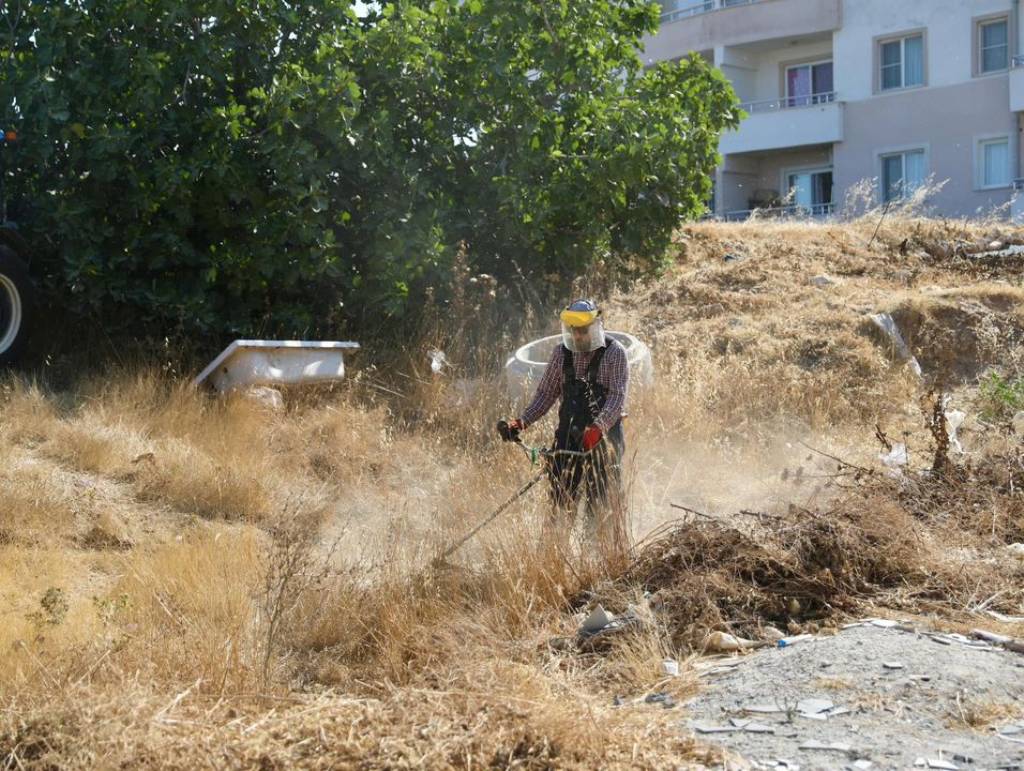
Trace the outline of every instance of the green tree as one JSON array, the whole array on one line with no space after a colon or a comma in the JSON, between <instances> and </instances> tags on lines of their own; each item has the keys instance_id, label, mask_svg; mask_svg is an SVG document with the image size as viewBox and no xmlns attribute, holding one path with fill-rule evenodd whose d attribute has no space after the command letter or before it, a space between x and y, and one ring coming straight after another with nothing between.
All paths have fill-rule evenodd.
<instances>
[{"instance_id":1,"label":"green tree","mask_svg":"<svg viewBox=\"0 0 1024 771\"><path fill-rule=\"evenodd\" d=\"M657 29L657 5L637 0L391 1L357 13L350 1L320 0L299 4L278 0L54 0L4 8L7 19L0 84L6 124L19 130L22 140L7 155L7 183L52 290L74 310L189 332L320 331L338 320L401 313L428 287L444 283L460 242L466 241L474 268L508 277L518 270L570 275L599 260L614 268L647 269L657 266L674 226L699 212L708 194L719 132L737 123L736 100L727 82L697 57L644 69L636 52L643 35Z\"/></svg>"}]
</instances>

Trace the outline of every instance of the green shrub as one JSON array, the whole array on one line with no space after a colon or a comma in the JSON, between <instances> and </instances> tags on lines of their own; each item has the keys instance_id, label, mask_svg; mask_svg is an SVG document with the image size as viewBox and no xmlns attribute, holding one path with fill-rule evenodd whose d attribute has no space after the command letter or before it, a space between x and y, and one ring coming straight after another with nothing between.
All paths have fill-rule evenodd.
<instances>
[{"instance_id":1,"label":"green shrub","mask_svg":"<svg viewBox=\"0 0 1024 771\"><path fill-rule=\"evenodd\" d=\"M612 272L656 270L676 224L703 211L720 132L740 118L729 82L697 56L644 69L638 55L641 38L657 27L658 5L638 0L385 2L358 17L350 0L311 0L300 7L284 0L110 0L100 3L21 3L0 37L6 127L19 130L20 142L4 149L7 187L52 297L66 307L136 333L146 326L157 333L309 333L401 314L446 283L459 244L465 242L473 269L500 277L574 275L598 263Z\"/></svg>"}]
</instances>

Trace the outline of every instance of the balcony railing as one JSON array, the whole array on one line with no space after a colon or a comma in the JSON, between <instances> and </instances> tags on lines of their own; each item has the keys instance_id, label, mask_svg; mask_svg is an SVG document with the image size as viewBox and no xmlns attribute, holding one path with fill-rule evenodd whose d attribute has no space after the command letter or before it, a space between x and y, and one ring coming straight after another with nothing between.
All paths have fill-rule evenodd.
<instances>
[{"instance_id":1,"label":"balcony railing","mask_svg":"<svg viewBox=\"0 0 1024 771\"><path fill-rule=\"evenodd\" d=\"M749 102L741 103L740 108L750 114L765 112L772 112L787 109L807 107L836 101L836 92L830 91L815 94L785 97L781 99Z\"/></svg>"},{"instance_id":2,"label":"balcony railing","mask_svg":"<svg viewBox=\"0 0 1024 771\"><path fill-rule=\"evenodd\" d=\"M662 9L661 21L665 23L706 13L711 11L763 2L763 0L700 0L700 2L692 2L692 0L661 0Z\"/></svg>"},{"instance_id":3,"label":"balcony railing","mask_svg":"<svg viewBox=\"0 0 1024 771\"><path fill-rule=\"evenodd\" d=\"M726 212L720 216L722 220L731 222L744 221L753 216L769 218L826 218L834 215L834 203L813 204L808 206L797 205L739 210Z\"/></svg>"}]
</instances>

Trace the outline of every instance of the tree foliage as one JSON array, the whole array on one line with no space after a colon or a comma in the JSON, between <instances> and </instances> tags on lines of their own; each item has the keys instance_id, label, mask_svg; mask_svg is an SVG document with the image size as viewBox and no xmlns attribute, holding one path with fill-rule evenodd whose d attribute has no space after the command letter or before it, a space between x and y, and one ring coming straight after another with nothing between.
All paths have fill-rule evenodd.
<instances>
[{"instance_id":1,"label":"tree foliage","mask_svg":"<svg viewBox=\"0 0 1024 771\"><path fill-rule=\"evenodd\" d=\"M427 288L443 284L462 241L476 269L504 277L525 273L569 275L599 261L611 267L653 268L679 220L698 214L708 194L719 132L737 122L735 98L727 82L697 57L644 69L637 53L643 35L656 30L658 5L638 0L400 1L358 8L345 0L246 0L53 0L6 5L0 81L6 126L19 130L19 144L5 148L6 184L51 289L72 308L192 332L308 331L365 313L399 314Z\"/></svg>"}]
</instances>

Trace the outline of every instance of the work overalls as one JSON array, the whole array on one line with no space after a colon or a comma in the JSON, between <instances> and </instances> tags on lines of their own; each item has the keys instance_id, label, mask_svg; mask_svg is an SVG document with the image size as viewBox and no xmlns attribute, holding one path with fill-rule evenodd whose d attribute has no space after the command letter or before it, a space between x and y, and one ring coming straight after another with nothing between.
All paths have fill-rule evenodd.
<instances>
[{"instance_id":1,"label":"work overalls","mask_svg":"<svg viewBox=\"0 0 1024 771\"><path fill-rule=\"evenodd\" d=\"M626 452L621 417L605 434L604 438L587 457L572 456L555 454L549 461L548 470L552 488L552 498L557 510L574 518L581 495L586 495L589 517L599 520L609 508L621 510L623 499L621 476L621 460ZM588 366L585 379L578 379L575 374L573 353L563 347L563 369L562 392L558 426L555 435L554 450L581 451L583 431L593 423L606 403L607 389L599 383L597 377L602 358L607 350L606 346L596 350Z\"/></svg>"}]
</instances>

